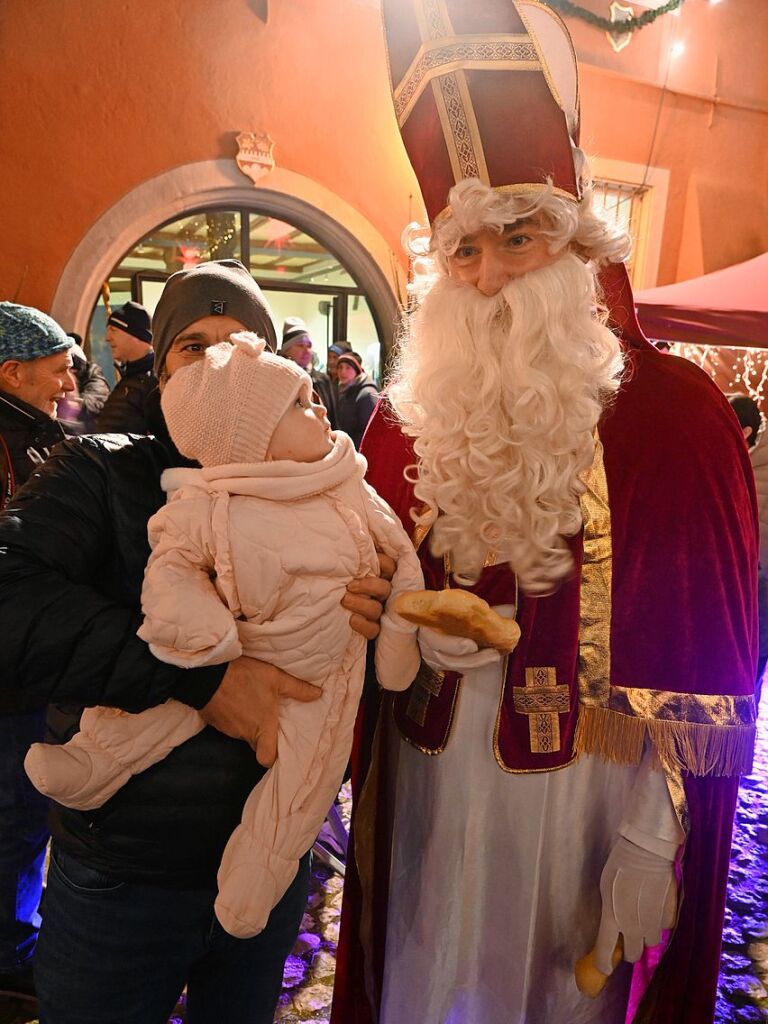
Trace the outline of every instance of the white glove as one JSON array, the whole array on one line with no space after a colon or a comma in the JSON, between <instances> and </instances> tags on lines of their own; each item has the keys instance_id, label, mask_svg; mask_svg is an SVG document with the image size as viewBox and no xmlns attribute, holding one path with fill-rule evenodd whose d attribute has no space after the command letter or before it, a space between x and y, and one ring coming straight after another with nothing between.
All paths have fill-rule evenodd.
<instances>
[{"instance_id":1,"label":"white glove","mask_svg":"<svg viewBox=\"0 0 768 1024\"><path fill-rule=\"evenodd\" d=\"M418 640L422 658L435 672L455 672L462 673L496 663L500 663L502 655L493 648L479 649L475 642L466 638L449 635L428 627L419 627Z\"/></svg>"},{"instance_id":2,"label":"white glove","mask_svg":"<svg viewBox=\"0 0 768 1024\"><path fill-rule=\"evenodd\" d=\"M639 961L645 946L652 947L660 942L662 930L673 927L676 918L677 894L673 861L641 847L621 836L612 849L601 876L600 887L602 902L602 916L594 952L595 964L602 973L608 975L612 973L611 957L621 932L624 942L624 959L630 962Z\"/></svg>"}]
</instances>

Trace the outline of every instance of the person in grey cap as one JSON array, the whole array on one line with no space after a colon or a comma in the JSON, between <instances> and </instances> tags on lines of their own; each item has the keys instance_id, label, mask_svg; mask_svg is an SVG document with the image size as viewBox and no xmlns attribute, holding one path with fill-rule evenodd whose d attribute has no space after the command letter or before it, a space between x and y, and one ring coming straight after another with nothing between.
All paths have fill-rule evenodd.
<instances>
[{"instance_id":1,"label":"person in grey cap","mask_svg":"<svg viewBox=\"0 0 768 1024\"><path fill-rule=\"evenodd\" d=\"M335 396L329 375L313 368L312 342L305 321L298 317L290 317L284 322L280 354L294 362L309 373L313 383L313 388L326 408L332 427L337 429Z\"/></svg>"},{"instance_id":2,"label":"person in grey cap","mask_svg":"<svg viewBox=\"0 0 768 1024\"><path fill-rule=\"evenodd\" d=\"M40 923L38 909L42 891L44 859L48 837L46 800L42 801L23 773L23 759L29 745L42 739L45 729L45 699L30 702L20 695L7 697L0 705L0 912L0 994L31 998L34 994L31 969ZM71 355L72 341L52 318L34 308L0 301L0 508L11 503L18 488L44 463L54 445L64 439L64 432L56 419L57 403L75 390Z\"/></svg>"},{"instance_id":3,"label":"person in grey cap","mask_svg":"<svg viewBox=\"0 0 768 1024\"><path fill-rule=\"evenodd\" d=\"M158 372L168 374L203 354L204 349L225 339L232 333L245 327L261 336L273 352L276 347L276 335L271 313L265 299L246 268L237 260L228 259L200 264L191 269L178 272L169 278L155 312L153 322L153 343Z\"/></svg>"},{"instance_id":4,"label":"person in grey cap","mask_svg":"<svg viewBox=\"0 0 768 1024\"><path fill-rule=\"evenodd\" d=\"M173 697L199 710L210 726L130 783L98 810L81 812L53 805L53 841L44 916L35 968L41 1018L49 1024L81 1024L85 1020L120 1020L121 1024L165 1024L185 984L189 1024L221 1024L222 1020L272 1024L285 958L296 938L306 901L308 869L307 857L263 932L251 939L233 939L218 926L213 911L218 866L226 841L240 819L245 799L276 756L279 701L313 701L320 690L267 664L243 656L224 666L183 669L156 660L136 634L141 623L140 594L148 554L147 521L166 501L159 479L166 468L186 464L170 441L157 400L150 396L150 436L96 436L68 440L26 487L10 518L0 519L0 700L14 692L29 700L111 706L136 713ZM153 317L153 340L159 384L239 329L254 331L274 346L275 336L269 308L246 268L234 260L198 264L169 278ZM342 603L359 633L373 638L390 585L383 577L353 581ZM258 743L262 765L253 754Z\"/></svg>"},{"instance_id":5,"label":"person in grey cap","mask_svg":"<svg viewBox=\"0 0 768 1024\"><path fill-rule=\"evenodd\" d=\"M96 426L98 432L118 432L149 433L145 409L148 395L158 386L154 370L154 358L150 314L143 305L130 301L113 309L107 321L106 339L112 351L119 379L99 415Z\"/></svg>"}]
</instances>

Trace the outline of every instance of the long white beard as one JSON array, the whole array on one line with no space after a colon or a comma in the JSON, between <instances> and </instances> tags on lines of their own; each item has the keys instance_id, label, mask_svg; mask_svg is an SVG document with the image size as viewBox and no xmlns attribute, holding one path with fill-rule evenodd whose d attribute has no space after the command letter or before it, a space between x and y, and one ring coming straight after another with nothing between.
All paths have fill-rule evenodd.
<instances>
[{"instance_id":1,"label":"long white beard","mask_svg":"<svg viewBox=\"0 0 768 1024\"><path fill-rule=\"evenodd\" d=\"M585 489L584 478L594 459L594 429L605 405L618 386L622 362L619 340L595 317L595 275L574 254L566 254L554 264L509 282L498 295L488 299L474 288L445 278L435 285L412 320L390 396L408 434L414 437L418 464L417 498L428 507L416 521L432 524L430 545L434 555L451 554L454 572L477 579L491 550L509 562L522 588L531 593L549 593L572 569L572 559L564 539L577 533L582 523L579 498Z\"/></svg>"}]
</instances>

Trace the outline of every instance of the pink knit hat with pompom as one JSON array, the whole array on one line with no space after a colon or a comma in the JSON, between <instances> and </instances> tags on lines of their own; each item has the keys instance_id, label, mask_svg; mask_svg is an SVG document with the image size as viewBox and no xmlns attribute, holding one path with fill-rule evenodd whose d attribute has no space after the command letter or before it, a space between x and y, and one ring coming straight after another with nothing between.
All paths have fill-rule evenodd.
<instances>
[{"instance_id":1,"label":"pink knit hat with pompom","mask_svg":"<svg viewBox=\"0 0 768 1024\"><path fill-rule=\"evenodd\" d=\"M197 461L204 467L234 463L258 463L264 461L270 441L278 422L310 378L307 373L291 361L268 352L264 341L252 333L241 332L231 335L231 342L223 342L208 348L203 358L173 373L162 391L161 405L171 438L181 454Z\"/></svg>"}]
</instances>

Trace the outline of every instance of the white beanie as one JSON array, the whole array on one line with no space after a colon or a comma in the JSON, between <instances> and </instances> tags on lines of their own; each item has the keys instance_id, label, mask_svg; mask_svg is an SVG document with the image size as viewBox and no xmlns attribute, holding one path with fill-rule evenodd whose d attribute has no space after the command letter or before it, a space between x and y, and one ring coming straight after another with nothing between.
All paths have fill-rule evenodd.
<instances>
[{"instance_id":1,"label":"white beanie","mask_svg":"<svg viewBox=\"0 0 768 1024\"><path fill-rule=\"evenodd\" d=\"M265 351L265 342L252 333L241 332L231 335L231 342L223 342L208 348L203 358L173 373L162 391L161 405L171 438L181 454L197 461L204 467L234 463L256 463L264 461L275 428L305 383L310 381L308 374L293 362Z\"/></svg>"}]
</instances>

